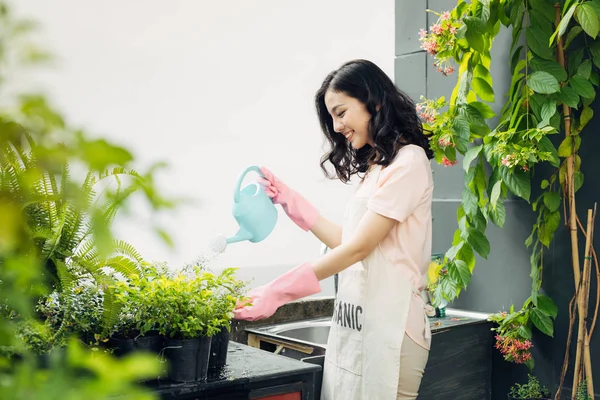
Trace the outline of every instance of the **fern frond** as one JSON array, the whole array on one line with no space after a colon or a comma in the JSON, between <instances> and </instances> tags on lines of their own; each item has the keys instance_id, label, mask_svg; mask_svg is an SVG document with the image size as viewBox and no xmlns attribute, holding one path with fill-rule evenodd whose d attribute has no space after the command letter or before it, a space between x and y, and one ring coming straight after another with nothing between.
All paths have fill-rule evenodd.
<instances>
[{"instance_id":1,"label":"fern frond","mask_svg":"<svg viewBox=\"0 0 600 400\"><path fill-rule=\"evenodd\" d=\"M138 265L143 263L143 258L134 246L122 240L115 240L114 245L115 246L114 251L118 254L120 254L134 260Z\"/></svg>"},{"instance_id":2,"label":"fern frond","mask_svg":"<svg viewBox=\"0 0 600 400\"><path fill-rule=\"evenodd\" d=\"M61 292L64 292L74 286L76 282L76 278L74 274L70 272L65 263L65 262L53 258L52 260L55 264L59 280L61 287Z\"/></svg>"},{"instance_id":3,"label":"fern frond","mask_svg":"<svg viewBox=\"0 0 600 400\"><path fill-rule=\"evenodd\" d=\"M91 252L95 251L95 243L92 241L85 241L81 243L81 244L75 251L74 256L78 258L88 259L89 261L93 260L93 257L88 257L88 256Z\"/></svg>"},{"instance_id":4,"label":"fern frond","mask_svg":"<svg viewBox=\"0 0 600 400\"><path fill-rule=\"evenodd\" d=\"M138 265L135 261L123 256L114 256L103 262L103 266L112 268L115 272L119 272L125 277L129 277L135 274L140 272Z\"/></svg>"},{"instance_id":5,"label":"fern frond","mask_svg":"<svg viewBox=\"0 0 600 400\"><path fill-rule=\"evenodd\" d=\"M74 255L70 259L75 267L79 267L86 271L95 276L99 274L103 274L102 269L105 264L99 261L85 258Z\"/></svg>"},{"instance_id":6,"label":"fern frond","mask_svg":"<svg viewBox=\"0 0 600 400\"><path fill-rule=\"evenodd\" d=\"M113 287L114 281L108 276L99 274L95 276L95 279L102 288L103 292L103 320L102 335L106 336L115 324L120 313L122 306L119 302L116 301L116 296Z\"/></svg>"}]
</instances>

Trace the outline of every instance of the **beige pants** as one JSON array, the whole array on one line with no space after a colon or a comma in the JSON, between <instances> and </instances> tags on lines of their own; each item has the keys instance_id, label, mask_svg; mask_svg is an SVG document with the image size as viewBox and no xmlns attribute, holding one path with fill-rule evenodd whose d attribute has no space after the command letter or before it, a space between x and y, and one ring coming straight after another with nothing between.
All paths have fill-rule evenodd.
<instances>
[{"instance_id":1,"label":"beige pants","mask_svg":"<svg viewBox=\"0 0 600 400\"><path fill-rule=\"evenodd\" d=\"M417 398L420 385L428 359L429 351L415 343L409 336L405 334L402 346L401 355L401 370L399 380L397 396L397 400L414 400Z\"/></svg>"}]
</instances>

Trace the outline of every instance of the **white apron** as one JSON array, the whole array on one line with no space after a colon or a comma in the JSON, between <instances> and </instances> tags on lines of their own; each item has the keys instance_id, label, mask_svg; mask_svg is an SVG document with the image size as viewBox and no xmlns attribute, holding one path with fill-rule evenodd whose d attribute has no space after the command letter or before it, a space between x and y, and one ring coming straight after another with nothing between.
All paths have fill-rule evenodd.
<instances>
[{"instance_id":1,"label":"white apron","mask_svg":"<svg viewBox=\"0 0 600 400\"><path fill-rule=\"evenodd\" d=\"M388 263L379 245L363 261L355 264L338 274L338 289L325 358L321 396L321 400L395 400L397 396L401 350L412 296L419 293L398 267ZM367 210L367 203L375 190L381 167L377 166L371 173L377 176L362 183L370 185L361 189L361 197L356 197L348 204L342 235L342 244L349 239ZM427 321L426 328L429 337L429 325Z\"/></svg>"}]
</instances>

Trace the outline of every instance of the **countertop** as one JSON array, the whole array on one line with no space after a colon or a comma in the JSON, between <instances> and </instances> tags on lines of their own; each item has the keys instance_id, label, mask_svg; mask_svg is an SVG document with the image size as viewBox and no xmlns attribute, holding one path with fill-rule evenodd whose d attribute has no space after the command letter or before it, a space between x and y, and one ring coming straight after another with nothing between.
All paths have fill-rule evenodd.
<instances>
[{"instance_id":1,"label":"countertop","mask_svg":"<svg viewBox=\"0 0 600 400\"><path fill-rule=\"evenodd\" d=\"M145 385L164 398L193 398L197 395L211 391L214 392L220 389L243 389L260 382L300 374L313 374L321 370L320 366L277 355L235 342L229 342L227 365L218 371L209 371L208 379L203 382L195 382L179 383L166 380L154 380L146 382Z\"/></svg>"}]
</instances>

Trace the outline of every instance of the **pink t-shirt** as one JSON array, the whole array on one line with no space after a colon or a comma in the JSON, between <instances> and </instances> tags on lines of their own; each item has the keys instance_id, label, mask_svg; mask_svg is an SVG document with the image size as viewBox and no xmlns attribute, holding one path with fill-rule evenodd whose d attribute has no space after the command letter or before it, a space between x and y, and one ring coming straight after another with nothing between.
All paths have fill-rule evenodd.
<instances>
[{"instance_id":1,"label":"pink t-shirt","mask_svg":"<svg viewBox=\"0 0 600 400\"><path fill-rule=\"evenodd\" d=\"M395 159L378 174L367 174L363 183L364 187L374 187L365 183L370 179L378 179L375 185L376 189L368 203L368 210L398 221L380 244L383 254L388 261L402 270L415 287L421 290L425 289L427 272L432 250L432 208L433 179L430 162L422 148L415 145L407 145L400 149ZM426 340L425 335L427 328L423 299L413 294L408 317L406 333L412 340L426 349L430 349L430 340Z\"/></svg>"}]
</instances>

